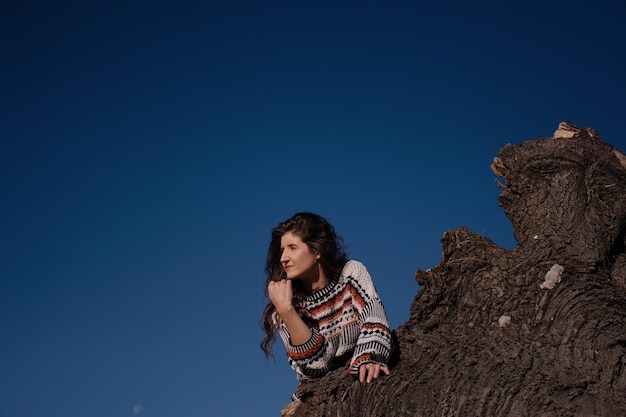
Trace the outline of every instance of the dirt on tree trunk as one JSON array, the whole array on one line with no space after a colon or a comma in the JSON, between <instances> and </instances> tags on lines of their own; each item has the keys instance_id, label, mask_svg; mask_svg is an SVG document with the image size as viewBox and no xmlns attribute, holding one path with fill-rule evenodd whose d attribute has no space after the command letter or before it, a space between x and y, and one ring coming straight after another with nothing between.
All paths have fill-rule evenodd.
<instances>
[{"instance_id":1,"label":"dirt on tree trunk","mask_svg":"<svg viewBox=\"0 0 626 417\"><path fill-rule=\"evenodd\" d=\"M306 417L483 416L561 416L565 417L626 416L626 158L615 148L598 137L597 132L563 122L553 136L502 148L491 169L501 179L499 203L511 221L518 248L506 251L487 238L463 228L447 231L442 238L443 258L434 268L426 271L417 270L415 277L421 286L412 305L409 321L395 330L399 355L389 376L384 376L370 384L362 384L347 374L347 368L339 369L314 382L298 387L299 401L289 404L283 411L284 416Z\"/></svg>"}]
</instances>

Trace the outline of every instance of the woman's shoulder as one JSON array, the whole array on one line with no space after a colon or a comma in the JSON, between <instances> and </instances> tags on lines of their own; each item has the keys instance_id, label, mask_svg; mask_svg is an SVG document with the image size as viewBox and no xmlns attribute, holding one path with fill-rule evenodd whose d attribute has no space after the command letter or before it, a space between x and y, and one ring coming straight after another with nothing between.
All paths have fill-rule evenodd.
<instances>
[{"instance_id":1,"label":"woman's shoulder","mask_svg":"<svg viewBox=\"0 0 626 417\"><path fill-rule=\"evenodd\" d=\"M356 260L348 260L344 266L341 274L342 278L347 279L357 279L369 277L367 270L363 263Z\"/></svg>"},{"instance_id":2,"label":"woman's shoulder","mask_svg":"<svg viewBox=\"0 0 626 417\"><path fill-rule=\"evenodd\" d=\"M376 292L373 281L364 264L355 260L350 260L345 265L342 272L340 281L343 281L343 284L355 288L358 292L363 293L371 294Z\"/></svg>"}]
</instances>

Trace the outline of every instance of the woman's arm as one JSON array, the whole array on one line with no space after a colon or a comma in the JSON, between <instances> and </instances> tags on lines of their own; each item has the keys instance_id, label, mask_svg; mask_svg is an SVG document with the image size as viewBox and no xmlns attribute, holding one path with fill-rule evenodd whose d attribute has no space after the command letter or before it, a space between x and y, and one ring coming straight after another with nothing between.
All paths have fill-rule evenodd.
<instances>
[{"instance_id":1,"label":"woman's arm","mask_svg":"<svg viewBox=\"0 0 626 417\"><path fill-rule=\"evenodd\" d=\"M291 281L270 282L268 289L271 301L276 308L277 313L281 320L278 331L286 347L290 365L296 372L300 381L309 378L319 377L326 374L330 369L333 353L319 329L305 310L295 308L292 304L292 293Z\"/></svg>"},{"instance_id":2,"label":"woman's arm","mask_svg":"<svg viewBox=\"0 0 626 417\"><path fill-rule=\"evenodd\" d=\"M367 270L360 262L352 261L346 266L345 273L352 279L352 283L355 293L353 294L354 306L359 312L361 328L356 344L351 364L351 373L359 378L360 382L369 382L380 376L381 372L388 375L389 371L387 364L390 358L393 347L392 340L392 334L387 319L384 307Z\"/></svg>"}]
</instances>

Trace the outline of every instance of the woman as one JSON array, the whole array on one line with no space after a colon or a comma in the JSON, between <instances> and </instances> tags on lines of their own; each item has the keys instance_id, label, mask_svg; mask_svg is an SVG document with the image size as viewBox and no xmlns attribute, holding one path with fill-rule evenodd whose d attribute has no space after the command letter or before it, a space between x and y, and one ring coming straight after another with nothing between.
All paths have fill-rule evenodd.
<instances>
[{"instance_id":1,"label":"woman","mask_svg":"<svg viewBox=\"0 0 626 417\"><path fill-rule=\"evenodd\" d=\"M342 241L331 224L322 217L313 213L301 212L277 226L273 231L266 261L267 293L269 301L262 318L265 335L261 345L267 357L271 357L271 349L277 331L285 345L290 365L295 371L300 382L319 377L343 365L350 359L349 372L363 382L370 382L383 374L389 374L388 362L392 351L392 336L382 302L366 269L360 262L348 260L342 246Z\"/></svg>"}]
</instances>

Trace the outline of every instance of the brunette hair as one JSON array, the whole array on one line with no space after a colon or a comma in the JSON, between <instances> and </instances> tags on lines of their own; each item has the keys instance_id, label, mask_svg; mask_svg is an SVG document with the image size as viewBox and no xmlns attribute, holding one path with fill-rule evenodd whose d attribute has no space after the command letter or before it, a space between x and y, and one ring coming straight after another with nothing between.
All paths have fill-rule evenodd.
<instances>
[{"instance_id":1,"label":"brunette hair","mask_svg":"<svg viewBox=\"0 0 626 417\"><path fill-rule=\"evenodd\" d=\"M271 281L279 281L286 278L286 273L280 260L282 254L281 239L285 233L292 232L302 239L312 252L320 255L318 261L326 276L330 279L340 273L347 261L347 257L343 244L343 240L335 231L334 227L323 217L309 212L299 212L273 229L267 255L265 267L266 280L265 285L265 294L267 298L267 287ZM267 359L273 356L271 350L276 337L275 333L277 326L274 316L275 306L269 301L261 318L262 325L265 335L261 342L261 348L264 352ZM306 295L303 285L299 280L293 280L293 286L294 296L292 301L294 306L298 307Z\"/></svg>"}]
</instances>

